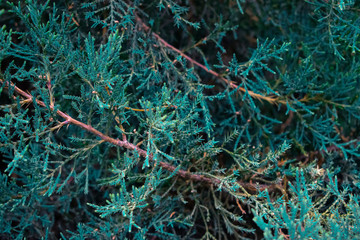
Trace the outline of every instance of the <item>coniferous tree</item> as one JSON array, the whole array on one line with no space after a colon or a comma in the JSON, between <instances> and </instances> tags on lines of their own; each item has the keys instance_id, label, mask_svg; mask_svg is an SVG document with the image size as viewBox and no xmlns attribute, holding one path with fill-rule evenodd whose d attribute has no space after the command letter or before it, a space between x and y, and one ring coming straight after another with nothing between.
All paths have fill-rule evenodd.
<instances>
[{"instance_id":1,"label":"coniferous tree","mask_svg":"<svg viewBox=\"0 0 360 240\"><path fill-rule=\"evenodd\" d=\"M1 162L0 185L0 239L360 239L360 174L359 170L360 68L360 4L352 0L204 0L126 0L0 1L0 95L0 142Z\"/></svg>"}]
</instances>

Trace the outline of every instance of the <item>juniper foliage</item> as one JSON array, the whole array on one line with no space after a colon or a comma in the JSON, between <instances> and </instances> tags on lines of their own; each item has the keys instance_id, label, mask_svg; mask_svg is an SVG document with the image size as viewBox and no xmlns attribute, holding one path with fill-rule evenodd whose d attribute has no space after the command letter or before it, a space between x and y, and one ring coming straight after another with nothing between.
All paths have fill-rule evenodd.
<instances>
[{"instance_id":1,"label":"juniper foliage","mask_svg":"<svg viewBox=\"0 0 360 240\"><path fill-rule=\"evenodd\" d=\"M2 157L0 179L0 237L4 239L309 239L357 239L360 231L359 119L360 115L359 3L352 0L310 0L306 1L262 0L210 0L204 1L182 0L117 0L55 1L28 0L24 1L1 1L0 58L1 63L0 150Z\"/></svg>"}]
</instances>

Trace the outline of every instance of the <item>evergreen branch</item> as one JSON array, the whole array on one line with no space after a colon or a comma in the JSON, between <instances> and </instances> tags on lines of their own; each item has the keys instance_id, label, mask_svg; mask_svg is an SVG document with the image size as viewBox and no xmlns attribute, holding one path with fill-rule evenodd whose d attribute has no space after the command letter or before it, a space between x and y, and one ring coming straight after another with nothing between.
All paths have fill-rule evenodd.
<instances>
[{"instance_id":1,"label":"evergreen branch","mask_svg":"<svg viewBox=\"0 0 360 240\"><path fill-rule=\"evenodd\" d=\"M360 92L359 88L360 58L359 4L355 0L247 1L246 14L241 14L244 0L215 1L139 0L94 0L52 1L48 0L0 1L0 15L5 23L0 29L0 96L2 100L0 123L0 153L2 157L0 177L0 239L117 239L199 239L357 239L360 231L360 162ZM171 40L173 33L177 39Z\"/></svg>"},{"instance_id":2,"label":"evergreen branch","mask_svg":"<svg viewBox=\"0 0 360 240\"><path fill-rule=\"evenodd\" d=\"M56 113L58 115L65 119L65 120L61 126L65 124L72 124L77 126L99 137L103 140L114 145L125 148L129 150L138 152L141 157L148 158L150 162L154 160L151 154L148 157L147 151L144 150L130 142L126 140L115 139L97 130L90 125L77 120L73 118L69 115L65 113L60 110L57 110ZM181 169L177 170L177 168L169 163L160 161L159 164L162 168L167 170L171 172L177 171L176 174L181 177L185 179L192 180L198 182L203 182L212 185L220 187L224 184L220 179L208 177L200 174L195 174ZM279 186L276 184L259 184L247 183L240 181L236 181L240 186L248 191L253 193L258 190L262 191L266 189L270 192L279 189ZM33 96L19 88L12 83L10 83L16 92L23 97L29 102L33 102ZM42 101L36 99L36 103L42 107L46 107L46 104ZM54 110L54 106L49 106L52 111ZM4 83L4 80L0 79L0 83ZM10 84L6 82L7 85Z\"/></svg>"},{"instance_id":3,"label":"evergreen branch","mask_svg":"<svg viewBox=\"0 0 360 240\"><path fill-rule=\"evenodd\" d=\"M213 70L209 69L204 65L195 60L178 49L166 41L161 37L157 34L153 32L150 33L160 42L166 47L172 50L180 55L186 59L193 64L199 67L222 81L227 84L233 89L237 89L242 92L245 93L247 92L250 96L259 100L263 100L273 104L281 103L283 104L287 103L277 98L273 98L268 96L264 96L256 93L250 90L248 90L242 87L240 87L233 81L227 79L222 76L218 73ZM150 27L145 24L140 18L141 17L136 16L136 19L144 30L149 32L150 31L151 31Z\"/></svg>"}]
</instances>

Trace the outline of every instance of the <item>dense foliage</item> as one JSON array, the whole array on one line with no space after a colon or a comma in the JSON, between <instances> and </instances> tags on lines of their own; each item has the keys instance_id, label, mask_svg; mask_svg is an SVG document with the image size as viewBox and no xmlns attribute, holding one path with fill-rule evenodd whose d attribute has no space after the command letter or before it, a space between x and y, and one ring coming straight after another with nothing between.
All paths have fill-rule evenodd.
<instances>
[{"instance_id":1,"label":"dense foliage","mask_svg":"<svg viewBox=\"0 0 360 240\"><path fill-rule=\"evenodd\" d=\"M360 152L359 148L360 108L360 4L352 0L127 0L75 0L53 1L28 0L24 1L0 1L1 16L0 45L0 150L1 154L0 193L0 239L287 239L360 239Z\"/></svg>"}]
</instances>

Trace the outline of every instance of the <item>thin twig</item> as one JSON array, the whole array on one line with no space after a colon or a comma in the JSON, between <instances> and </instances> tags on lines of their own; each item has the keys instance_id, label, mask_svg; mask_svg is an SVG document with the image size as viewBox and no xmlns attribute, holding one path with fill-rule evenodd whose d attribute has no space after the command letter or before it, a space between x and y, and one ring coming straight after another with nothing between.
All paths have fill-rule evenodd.
<instances>
[{"instance_id":1,"label":"thin twig","mask_svg":"<svg viewBox=\"0 0 360 240\"><path fill-rule=\"evenodd\" d=\"M61 125L68 124L72 124L78 126L87 131L99 137L103 140L114 145L125 148L132 151L136 151L140 156L144 157L148 157L150 161L153 161L153 157L150 153L149 157L146 153L148 152L131 143L126 140L115 139L109 136L104 134L92 127L92 126L79 121L73 118L69 115L59 110L55 113L66 120ZM219 186L223 184L220 179L208 177L203 175L191 173L191 172L179 169L169 163L160 161L158 163L162 168L172 172L176 171L177 175L185 179L206 183L210 185ZM237 183L243 188L250 192L254 193L258 190L263 190L267 189L270 191L276 190L277 186L274 184L255 184L238 181ZM24 97L28 101L33 101L34 98L31 94L27 93L13 84L12 82L11 85L14 88L15 92ZM46 107L46 104L42 101L35 99L37 104L43 107ZM54 110L54 106L49 106L52 111ZM0 79L0 83L4 83L2 79Z\"/></svg>"},{"instance_id":2,"label":"thin twig","mask_svg":"<svg viewBox=\"0 0 360 240\"><path fill-rule=\"evenodd\" d=\"M150 33L161 43L166 47L172 50L180 55L186 59L193 64L199 67L205 71L211 74L222 81L229 85L232 89L237 89L242 92L246 92L251 96L259 100L263 100L268 102L272 104L281 103L286 103L276 98L261 95L254 92L246 89L237 85L232 81L225 78L218 73L210 69L209 69L204 65L200 63L184 53L180 50L170 44L157 34L153 32ZM151 31L150 27L149 27L137 16L136 15L136 19L144 30L147 31Z\"/></svg>"},{"instance_id":3,"label":"thin twig","mask_svg":"<svg viewBox=\"0 0 360 240\"><path fill-rule=\"evenodd\" d=\"M49 93L50 102L50 106L53 107L54 107L55 100L54 99L52 92L52 88L50 74L48 71L46 74L47 85Z\"/></svg>"},{"instance_id":4,"label":"thin twig","mask_svg":"<svg viewBox=\"0 0 360 240\"><path fill-rule=\"evenodd\" d=\"M289 112L289 116L286 121L282 124L281 124L280 128L280 132L279 132L280 134L284 132L286 128L290 125L294 117L294 112L290 110Z\"/></svg>"}]
</instances>

